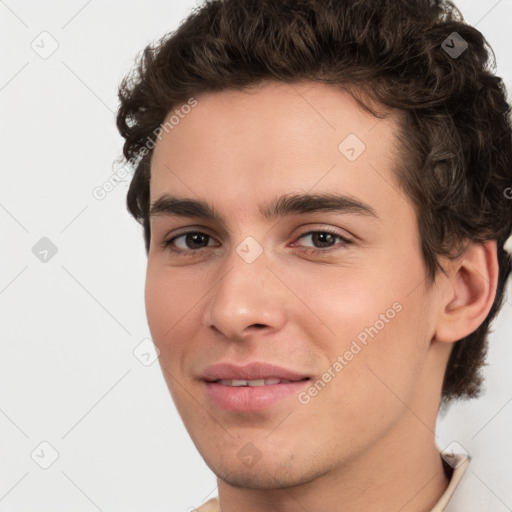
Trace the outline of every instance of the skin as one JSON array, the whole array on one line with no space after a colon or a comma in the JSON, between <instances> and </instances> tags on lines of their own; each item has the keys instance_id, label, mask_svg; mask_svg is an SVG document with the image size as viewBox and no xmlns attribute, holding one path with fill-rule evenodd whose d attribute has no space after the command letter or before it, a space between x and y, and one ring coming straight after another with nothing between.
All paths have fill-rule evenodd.
<instances>
[{"instance_id":1,"label":"skin","mask_svg":"<svg viewBox=\"0 0 512 512\"><path fill-rule=\"evenodd\" d=\"M161 352L159 360L173 400L196 447L218 478L220 504L223 512L368 510L414 512L430 510L447 486L434 432L444 372L453 342L478 328L492 305L498 275L495 243L471 244L458 260L443 262L446 270L429 288L419 247L415 210L399 186L392 171L400 150L395 140L398 118L395 111L380 121L360 108L351 95L324 84L304 82L292 85L269 82L245 92L224 91L197 96L198 104L170 133L163 133L155 148L151 164L150 202L165 194L207 201L224 217L223 223L200 217L152 216L145 294L147 318L153 339ZM274 363L319 379L350 346L360 332L373 324L397 302L402 308L306 406L293 396L259 412L239 413L224 411L210 403L197 376L209 365L228 360L242 364L254 360ZM348 195L373 207L378 217L353 213L316 212L266 219L257 208L283 194L328 192ZM338 150L339 143L352 133L365 143L367 149L352 163ZM237 253L237 246L250 235L264 251L250 264ZM161 244L187 230L205 233L202 250L181 237L165 250ZM353 241L347 246L336 235L326 247L308 233L327 230ZM260 458L254 465L246 465L237 454L249 441ZM170 247L187 251L191 256L178 256Z\"/></svg>"}]
</instances>

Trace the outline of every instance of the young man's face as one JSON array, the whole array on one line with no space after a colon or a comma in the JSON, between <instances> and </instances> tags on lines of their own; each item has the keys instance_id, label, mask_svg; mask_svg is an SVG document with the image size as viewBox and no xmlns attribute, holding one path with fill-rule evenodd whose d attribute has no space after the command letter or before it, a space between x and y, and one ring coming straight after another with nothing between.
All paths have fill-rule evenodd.
<instances>
[{"instance_id":1,"label":"young man's face","mask_svg":"<svg viewBox=\"0 0 512 512\"><path fill-rule=\"evenodd\" d=\"M448 345L434 342L439 296L427 289L414 210L392 172L400 149L395 143L396 119L392 116L380 121L361 109L350 95L323 84L306 83L291 85L272 83L245 93L228 91L199 96L197 106L157 142L152 161L150 194L151 204L165 195L208 204L220 217L216 219L181 208L181 214L152 216L146 287L147 316L153 339L160 350L162 371L182 419L201 455L217 475L232 485L259 488L272 488L304 483L359 462L405 456L398 448L413 440L434 440L429 424L435 421ZM272 205L282 197L323 195L345 197L337 209L301 202L287 203L281 199L278 206L295 205L272 212ZM214 380L242 378L253 380L280 378L294 381L238 387ZM253 363L273 364L274 370ZM223 362L231 367L210 368ZM164 249L165 240L175 239Z\"/></svg>"}]
</instances>

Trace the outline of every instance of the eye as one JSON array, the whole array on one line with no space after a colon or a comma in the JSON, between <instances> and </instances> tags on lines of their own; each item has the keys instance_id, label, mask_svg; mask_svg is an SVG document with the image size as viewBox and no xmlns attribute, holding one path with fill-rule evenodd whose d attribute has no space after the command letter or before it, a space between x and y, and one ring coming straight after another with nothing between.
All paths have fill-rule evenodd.
<instances>
[{"instance_id":1,"label":"eye","mask_svg":"<svg viewBox=\"0 0 512 512\"><path fill-rule=\"evenodd\" d=\"M218 245L211 236L203 232L197 231L190 231L175 236L162 242L162 248L166 250L170 251L179 255L193 255L205 248Z\"/></svg>"},{"instance_id":2,"label":"eye","mask_svg":"<svg viewBox=\"0 0 512 512\"><path fill-rule=\"evenodd\" d=\"M301 235L298 240L309 240L312 244L312 246L301 244L297 244L306 248L306 252L316 254L328 253L333 250L337 250L338 248L352 244L353 242L340 234L326 230L319 230L315 231L310 231Z\"/></svg>"}]
</instances>

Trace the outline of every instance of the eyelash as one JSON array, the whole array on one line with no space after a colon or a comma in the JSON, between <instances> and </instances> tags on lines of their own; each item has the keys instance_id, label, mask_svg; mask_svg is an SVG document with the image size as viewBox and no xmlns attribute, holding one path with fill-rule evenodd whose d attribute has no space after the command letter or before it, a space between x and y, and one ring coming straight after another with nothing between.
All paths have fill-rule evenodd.
<instances>
[{"instance_id":1,"label":"eyelash","mask_svg":"<svg viewBox=\"0 0 512 512\"><path fill-rule=\"evenodd\" d=\"M210 248L206 247L195 249L184 250L173 248L172 243L177 239L192 234L198 234L205 235L211 239L212 236L200 231L190 230L192 231L186 231L165 240L161 244L161 248L166 251L172 252L179 257L193 257ZM314 230L303 233L298 237L298 240L307 236L318 233L327 234L337 237L341 242L341 247L344 247L353 244L353 241L343 236L336 232L323 229L325 230ZM303 251L309 255L325 255L340 249L340 247L332 246L331 247L321 248L304 248Z\"/></svg>"}]
</instances>

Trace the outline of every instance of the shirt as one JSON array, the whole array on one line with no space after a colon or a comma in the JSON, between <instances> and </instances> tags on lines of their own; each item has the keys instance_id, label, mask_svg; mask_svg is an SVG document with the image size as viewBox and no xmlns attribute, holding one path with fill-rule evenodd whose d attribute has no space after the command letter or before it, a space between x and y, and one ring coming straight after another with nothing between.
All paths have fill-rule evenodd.
<instances>
[{"instance_id":1,"label":"shirt","mask_svg":"<svg viewBox=\"0 0 512 512\"><path fill-rule=\"evenodd\" d=\"M443 453L443 465L446 472L450 479L448 486L435 505L430 512L462 512L462 508L455 509L450 504L454 495L455 491L458 487L467 468L470 460L469 456L461 454L451 454ZM221 512L219 502L217 496L207 501L197 509L194 509L193 512Z\"/></svg>"}]
</instances>

